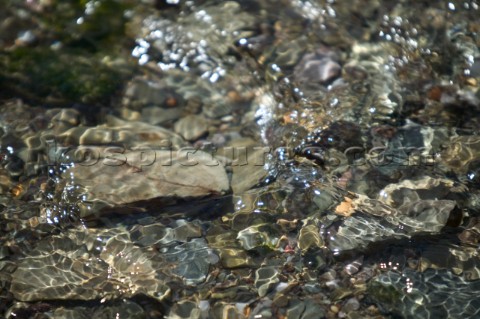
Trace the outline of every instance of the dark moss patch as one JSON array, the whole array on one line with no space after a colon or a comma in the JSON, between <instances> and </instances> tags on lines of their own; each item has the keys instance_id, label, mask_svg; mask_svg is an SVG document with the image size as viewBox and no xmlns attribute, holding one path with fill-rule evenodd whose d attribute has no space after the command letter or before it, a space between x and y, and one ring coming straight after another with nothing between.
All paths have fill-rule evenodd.
<instances>
[{"instance_id":1,"label":"dark moss patch","mask_svg":"<svg viewBox=\"0 0 480 319\"><path fill-rule=\"evenodd\" d=\"M35 102L43 102L47 104L65 104L77 102L107 104L111 96L121 85L122 81L121 72L105 64L96 56L86 56L80 52L55 51L49 48L19 48L11 52L3 53L0 58L0 65L2 70L0 80L0 85L6 89L0 93L2 97L20 96Z\"/></svg>"},{"instance_id":2,"label":"dark moss patch","mask_svg":"<svg viewBox=\"0 0 480 319\"><path fill-rule=\"evenodd\" d=\"M6 48L0 51L0 98L21 98L29 102L60 106L67 106L77 103L84 103L105 105L109 103L113 94L121 87L123 82L131 73L133 62L129 58L132 40L125 35L126 12L132 5L127 1L101 0L93 2L82 0L69 0L67 1L54 1L39 12L30 12L31 17L30 28L40 30L34 43Z\"/></svg>"}]
</instances>

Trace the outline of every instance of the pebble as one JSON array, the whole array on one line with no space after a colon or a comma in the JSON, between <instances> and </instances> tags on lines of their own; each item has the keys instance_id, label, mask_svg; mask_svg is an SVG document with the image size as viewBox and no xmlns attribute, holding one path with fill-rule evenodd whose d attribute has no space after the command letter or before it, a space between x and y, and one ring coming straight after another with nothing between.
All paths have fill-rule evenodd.
<instances>
[{"instance_id":1,"label":"pebble","mask_svg":"<svg viewBox=\"0 0 480 319\"><path fill-rule=\"evenodd\" d=\"M203 135L208 132L209 123L206 118L201 115L190 115L185 117L184 117L179 120L175 123L174 128L175 132L183 136L186 140L191 141L195 141Z\"/></svg>"},{"instance_id":2,"label":"pebble","mask_svg":"<svg viewBox=\"0 0 480 319\"><path fill-rule=\"evenodd\" d=\"M330 310L334 313L336 314L337 313L340 311L339 307L336 305L332 305L331 307L330 305Z\"/></svg>"}]
</instances>

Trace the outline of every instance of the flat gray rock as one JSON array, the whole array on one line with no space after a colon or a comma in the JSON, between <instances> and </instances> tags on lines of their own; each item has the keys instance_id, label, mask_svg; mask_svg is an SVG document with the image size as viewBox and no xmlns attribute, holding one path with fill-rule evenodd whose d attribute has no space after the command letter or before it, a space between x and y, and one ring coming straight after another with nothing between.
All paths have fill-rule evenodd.
<instances>
[{"instance_id":1,"label":"flat gray rock","mask_svg":"<svg viewBox=\"0 0 480 319\"><path fill-rule=\"evenodd\" d=\"M90 210L96 210L103 207L118 207L130 204L165 199L198 198L226 193L229 189L229 181L223 165L210 154L192 149L184 149L179 151L159 150L128 151L121 153L113 153L111 149L100 148L100 158L94 162L79 163L70 168L63 173L65 185L59 187L65 189L74 185L76 196L80 198L85 209L83 215L88 215Z\"/></svg>"}]
</instances>

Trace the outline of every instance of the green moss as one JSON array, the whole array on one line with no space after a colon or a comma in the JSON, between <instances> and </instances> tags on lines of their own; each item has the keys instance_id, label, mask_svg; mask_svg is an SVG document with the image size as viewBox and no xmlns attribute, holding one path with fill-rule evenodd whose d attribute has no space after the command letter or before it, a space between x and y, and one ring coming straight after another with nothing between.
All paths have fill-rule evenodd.
<instances>
[{"instance_id":1,"label":"green moss","mask_svg":"<svg viewBox=\"0 0 480 319\"><path fill-rule=\"evenodd\" d=\"M0 58L0 66L3 71L3 81L2 86L8 87L18 94L25 93L27 98L40 101L44 99L57 102L107 103L110 97L120 86L122 82L122 76L120 72L102 63L96 55L86 56L82 53L50 50L49 48L19 48L10 52L2 54Z\"/></svg>"},{"instance_id":2,"label":"green moss","mask_svg":"<svg viewBox=\"0 0 480 319\"><path fill-rule=\"evenodd\" d=\"M130 1L100 0L93 1L79 0L56 0L37 16L37 26L42 31L34 47L19 47L12 50L0 52L0 86L6 89L0 92L0 96L5 98L18 97L38 103L65 105L75 103L108 104L112 95L120 88L124 80L129 74L133 61L129 65L130 47L129 38L125 36L125 11L131 7ZM102 61L107 60L122 61L120 66L112 66ZM52 43L59 43L59 49L52 49Z\"/></svg>"},{"instance_id":3,"label":"green moss","mask_svg":"<svg viewBox=\"0 0 480 319\"><path fill-rule=\"evenodd\" d=\"M102 0L91 1L81 0L58 0L53 2L50 8L50 14L41 14L40 19L48 32L53 32L52 37L70 47L77 47L94 51L100 51L111 50L113 53L119 46L125 42L125 26L127 19L125 16L125 12L133 7L130 1Z\"/></svg>"}]
</instances>

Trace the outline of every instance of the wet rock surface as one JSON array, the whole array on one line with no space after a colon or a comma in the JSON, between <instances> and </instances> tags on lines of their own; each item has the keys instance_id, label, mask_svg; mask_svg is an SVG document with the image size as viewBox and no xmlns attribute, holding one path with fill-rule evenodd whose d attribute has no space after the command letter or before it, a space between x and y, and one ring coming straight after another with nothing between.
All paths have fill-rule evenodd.
<instances>
[{"instance_id":1,"label":"wet rock surface","mask_svg":"<svg viewBox=\"0 0 480 319\"><path fill-rule=\"evenodd\" d=\"M412 318L420 316L459 317L467 317L472 318L478 315L478 307L475 300L471 300L470 296L476 293L478 287L478 283L468 283L448 272L438 271L427 271L422 274L422 279L418 285L414 285L419 274L410 270L406 270L403 274L388 272L380 276L372 282L369 288L372 293L372 299L380 301L392 310L389 311L394 315L399 314L407 318ZM402 293L402 290L408 290L409 294ZM429 301L427 302L417 302L421 300ZM456 296L451 296L453 292Z\"/></svg>"},{"instance_id":2,"label":"wet rock surface","mask_svg":"<svg viewBox=\"0 0 480 319\"><path fill-rule=\"evenodd\" d=\"M143 204L151 206L149 202L173 201L177 199L194 198L223 195L229 191L229 181L223 166L209 154L197 151L189 156L187 151L149 151L147 156L145 151L134 151L123 153L113 153L109 159L101 158L99 162L92 165L84 166L80 164L65 170L63 176L69 182L59 185L63 190L69 184L82 189L76 195L85 206L82 215L87 215L89 210L108 209L106 208L121 210L120 206L130 206L134 209L137 203L140 208Z\"/></svg>"},{"instance_id":3,"label":"wet rock surface","mask_svg":"<svg viewBox=\"0 0 480 319\"><path fill-rule=\"evenodd\" d=\"M454 1L443 3L368 1L187 1L100 1L77 2L15 0L0 4L0 237L0 318L478 318L476 298L480 283L478 247L480 240L480 140L478 136L480 102L478 2Z\"/></svg>"}]
</instances>

